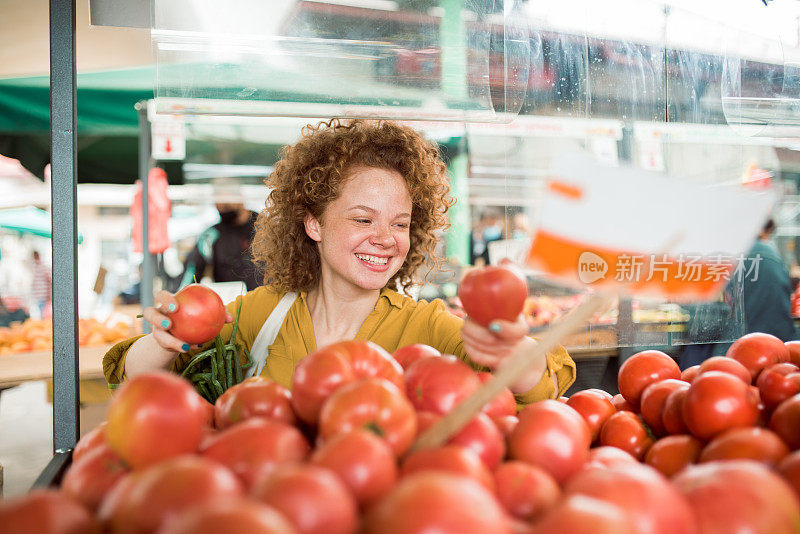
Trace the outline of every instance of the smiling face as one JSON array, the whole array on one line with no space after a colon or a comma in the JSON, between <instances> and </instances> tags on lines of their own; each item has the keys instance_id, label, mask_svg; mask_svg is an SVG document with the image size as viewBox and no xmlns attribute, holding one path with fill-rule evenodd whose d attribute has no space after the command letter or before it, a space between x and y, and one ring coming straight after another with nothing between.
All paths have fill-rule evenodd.
<instances>
[{"instance_id":1,"label":"smiling face","mask_svg":"<svg viewBox=\"0 0 800 534\"><path fill-rule=\"evenodd\" d=\"M410 228L412 203L403 177L398 172L375 168L356 168L343 183L339 196L327 206L320 220L309 215L305 222L306 232L317 244L320 255L322 284L344 284L367 290L381 290L403 265L410 248Z\"/></svg>"}]
</instances>

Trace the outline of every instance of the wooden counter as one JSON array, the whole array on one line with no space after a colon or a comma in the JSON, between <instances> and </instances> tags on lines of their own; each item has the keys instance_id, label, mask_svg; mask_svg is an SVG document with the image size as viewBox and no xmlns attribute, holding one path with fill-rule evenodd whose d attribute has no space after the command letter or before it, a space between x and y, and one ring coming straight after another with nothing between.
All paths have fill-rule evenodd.
<instances>
[{"instance_id":1,"label":"wooden counter","mask_svg":"<svg viewBox=\"0 0 800 534\"><path fill-rule=\"evenodd\" d=\"M52 378L52 351L36 351L0 356L0 389L16 386L24 382L48 379ZM81 380L86 380L103 378L102 357L110 347L110 344L101 346L81 347L79 358L79 372Z\"/></svg>"}]
</instances>

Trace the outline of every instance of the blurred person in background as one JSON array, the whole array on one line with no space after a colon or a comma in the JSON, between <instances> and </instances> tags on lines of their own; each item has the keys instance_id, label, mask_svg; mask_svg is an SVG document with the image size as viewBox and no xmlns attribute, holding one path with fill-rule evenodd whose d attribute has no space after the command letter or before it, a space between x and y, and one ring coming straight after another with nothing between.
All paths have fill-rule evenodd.
<instances>
[{"instance_id":1,"label":"blurred person in background","mask_svg":"<svg viewBox=\"0 0 800 534\"><path fill-rule=\"evenodd\" d=\"M792 317L790 300L793 290L789 272L771 238L776 227L774 221L770 218L763 228L758 238L745 259L743 287L745 326L745 333L758 332L770 333L784 341L797 339L797 334Z\"/></svg>"},{"instance_id":2,"label":"blurred person in background","mask_svg":"<svg viewBox=\"0 0 800 534\"><path fill-rule=\"evenodd\" d=\"M470 236L471 255L470 260L470 264L480 266L490 264L488 245L490 242L499 240L503 238L503 225L502 218L493 210L489 209L482 213Z\"/></svg>"},{"instance_id":3,"label":"blurred person in background","mask_svg":"<svg viewBox=\"0 0 800 534\"><path fill-rule=\"evenodd\" d=\"M37 251L33 251L32 256L33 264L32 271L31 288L30 293L35 309L38 313L39 318L44 318L50 316L51 312L52 289L51 272L49 267L45 265Z\"/></svg>"},{"instance_id":4,"label":"blurred person in background","mask_svg":"<svg viewBox=\"0 0 800 534\"><path fill-rule=\"evenodd\" d=\"M221 221L201 233L194 248L189 253L184 263L184 268L179 287L201 280L207 268L211 270L211 277L214 282L242 281L246 286L248 291L254 289L260 285L250 250L250 246L255 232L256 213L246 208L241 199L241 195L237 182L225 179L217 179L213 184L214 198Z\"/></svg>"}]
</instances>

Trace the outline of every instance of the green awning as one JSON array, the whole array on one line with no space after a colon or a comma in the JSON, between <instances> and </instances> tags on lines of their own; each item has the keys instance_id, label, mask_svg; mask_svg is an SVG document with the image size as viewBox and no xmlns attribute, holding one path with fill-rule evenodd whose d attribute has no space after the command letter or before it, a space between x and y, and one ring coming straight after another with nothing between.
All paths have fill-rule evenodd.
<instances>
[{"instance_id":1,"label":"green awning","mask_svg":"<svg viewBox=\"0 0 800 534\"><path fill-rule=\"evenodd\" d=\"M22 234L30 234L48 238L52 238L52 232L51 217L49 213L29 205L29 207L0 210L0 228L10 230ZM82 235L78 234L78 242L81 243L83 239Z\"/></svg>"}]
</instances>

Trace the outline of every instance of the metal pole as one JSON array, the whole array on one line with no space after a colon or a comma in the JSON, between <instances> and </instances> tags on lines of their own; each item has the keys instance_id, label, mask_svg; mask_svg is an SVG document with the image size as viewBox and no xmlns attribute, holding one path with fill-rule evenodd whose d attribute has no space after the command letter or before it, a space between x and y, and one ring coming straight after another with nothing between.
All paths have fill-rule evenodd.
<instances>
[{"instance_id":1,"label":"metal pole","mask_svg":"<svg viewBox=\"0 0 800 534\"><path fill-rule=\"evenodd\" d=\"M136 107L138 112L140 133L139 142L139 176L142 186L142 233L143 239L142 248L143 252L142 261L142 276L140 288L140 300L142 309L153 305L154 301L153 294L153 286L154 272L153 257L149 249L149 181L148 177L151 164L151 132L147 112L147 102L139 102ZM143 333L150 333L150 325L147 321L143 321Z\"/></svg>"},{"instance_id":2,"label":"metal pole","mask_svg":"<svg viewBox=\"0 0 800 534\"><path fill-rule=\"evenodd\" d=\"M76 10L75 0L50 0L50 74L52 230L53 374L53 447L55 453L75 447L79 434L78 359L77 238L76 209L77 205L76 122L76 59L75 44Z\"/></svg>"}]
</instances>

